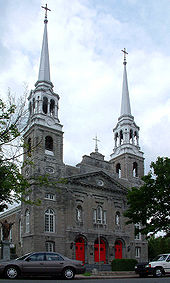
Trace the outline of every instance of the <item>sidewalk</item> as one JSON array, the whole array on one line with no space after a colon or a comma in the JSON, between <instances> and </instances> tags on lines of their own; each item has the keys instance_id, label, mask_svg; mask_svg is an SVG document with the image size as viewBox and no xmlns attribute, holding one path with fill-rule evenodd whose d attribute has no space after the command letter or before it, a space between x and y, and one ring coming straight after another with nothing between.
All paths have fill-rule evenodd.
<instances>
[{"instance_id":1,"label":"sidewalk","mask_svg":"<svg viewBox=\"0 0 170 283\"><path fill-rule=\"evenodd\" d=\"M91 273L91 275L90 276L86 276L81 274L80 275L76 275L76 278L83 279L97 279L106 278L104 279L113 278L137 278L140 276L138 275L133 271L96 271L98 272L93 273L95 272Z\"/></svg>"}]
</instances>

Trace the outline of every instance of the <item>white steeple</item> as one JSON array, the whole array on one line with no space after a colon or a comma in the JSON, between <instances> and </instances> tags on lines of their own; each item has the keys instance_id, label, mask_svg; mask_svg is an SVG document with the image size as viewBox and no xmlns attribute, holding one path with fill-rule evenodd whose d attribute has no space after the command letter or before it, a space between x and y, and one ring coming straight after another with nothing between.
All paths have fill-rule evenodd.
<instances>
[{"instance_id":1,"label":"white steeple","mask_svg":"<svg viewBox=\"0 0 170 283\"><path fill-rule=\"evenodd\" d=\"M121 113L116 126L113 130L115 143L114 147L113 152L111 155L112 159L125 153L134 154L137 156L141 156L144 154L140 151L139 142L139 128L134 121L134 117L131 114L130 100L129 95L127 78L126 63L127 65L126 59L126 55L127 53L125 47L123 51L124 53L124 63L123 61L124 68L123 81L122 94L121 109Z\"/></svg>"},{"instance_id":2,"label":"white steeple","mask_svg":"<svg viewBox=\"0 0 170 283\"><path fill-rule=\"evenodd\" d=\"M50 69L49 58L48 43L47 26L47 22L48 22L45 18L44 23L44 31L42 47L41 54L40 63L39 72L38 81L45 81L50 82Z\"/></svg>"},{"instance_id":3,"label":"white steeple","mask_svg":"<svg viewBox=\"0 0 170 283\"><path fill-rule=\"evenodd\" d=\"M29 104L29 109L30 115L29 119L28 126L32 126L33 124L37 124L43 126L45 126L51 129L62 131L62 126L58 118L58 109L59 95L53 91L53 85L50 79L50 73L49 52L48 47L47 24L48 23L47 16L47 11L52 11L47 8L47 3L46 6L41 8L45 9L44 30L42 46L41 53L39 71L38 80L35 85L35 89L31 91L29 98L28 96Z\"/></svg>"},{"instance_id":4,"label":"white steeple","mask_svg":"<svg viewBox=\"0 0 170 283\"><path fill-rule=\"evenodd\" d=\"M43 9L45 9L44 29L43 39L41 52L40 63L39 69L38 82L46 82L51 84L50 79L50 68L49 57L48 42L47 25L48 22L47 17L47 11L52 11L48 8L47 7L47 3L45 7L42 6Z\"/></svg>"},{"instance_id":5,"label":"white steeple","mask_svg":"<svg viewBox=\"0 0 170 283\"><path fill-rule=\"evenodd\" d=\"M129 95L128 86L127 76L126 65L127 64L126 59L126 54L129 54L126 51L125 47L124 50L122 50L124 53L124 63L123 61L124 66L123 81L122 93L121 110L121 116L124 115L131 115L131 111Z\"/></svg>"}]
</instances>

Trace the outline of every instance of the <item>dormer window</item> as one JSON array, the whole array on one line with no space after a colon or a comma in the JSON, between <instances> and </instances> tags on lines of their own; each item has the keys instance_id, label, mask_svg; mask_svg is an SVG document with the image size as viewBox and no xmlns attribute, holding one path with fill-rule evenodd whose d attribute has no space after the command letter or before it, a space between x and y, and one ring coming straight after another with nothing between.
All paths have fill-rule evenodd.
<instances>
[{"instance_id":1,"label":"dormer window","mask_svg":"<svg viewBox=\"0 0 170 283\"><path fill-rule=\"evenodd\" d=\"M48 110L48 101L47 97L43 97L43 110L44 114L47 114Z\"/></svg>"}]
</instances>

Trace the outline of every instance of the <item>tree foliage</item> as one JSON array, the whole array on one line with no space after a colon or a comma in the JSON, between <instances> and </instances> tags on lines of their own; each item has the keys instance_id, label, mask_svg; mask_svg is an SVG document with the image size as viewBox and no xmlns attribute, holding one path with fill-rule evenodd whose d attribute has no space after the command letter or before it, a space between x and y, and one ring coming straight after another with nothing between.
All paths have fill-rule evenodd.
<instances>
[{"instance_id":1,"label":"tree foliage","mask_svg":"<svg viewBox=\"0 0 170 283\"><path fill-rule=\"evenodd\" d=\"M150 166L151 170L147 175L142 178L144 184L140 187L134 187L130 189L127 196L128 202L128 208L124 215L129 218L126 224L133 223L141 223L142 227L140 230L142 233L150 236L156 233L161 230L168 234L170 227L170 218L169 214L170 208L170 158L166 157L158 157L155 163L153 161Z\"/></svg>"},{"instance_id":2,"label":"tree foliage","mask_svg":"<svg viewBox=\"0 0 170 283\"><path fill-rule=\"evenodd\" d=\"M22 154L21 150L22 146L20 140L24 126L25 126L24 120L26 117L26 96L27 92L25 88L25 96L21 97L17 107L14 103L14 99L9 90L8 96L8 100L5 104L0 98L0 211L4 211L4 208L8 208L8 204L11 204L16 201L19 201L24 193L26 193L26 189L30 186L28 181L22 175L20 169L19 163L19 159Z\"/></svg>"},{"instance_id":3,"label":"tree foliage","mask_svg":"<svg viewBox=\"0 0 170 283\"><path fill-rule=\"evenodd\" d=\"M148 255L149 259L153 259L154 258L159 254L165 253L169 253L170 249L170 237L162 237L154 238L156 237L151 237L148 241Z\"/></svg>"},{"instance_id":4,"label":"tree foliage","mask_svg":"<svg viewBox=\"0 0 170 283\"><path fill-rule=\"evenodd\" d=\"M13 204L15 202L24 201L30 204L40 204L40 200L26 200L26 196L30 193L32 186L50 186L58 188L58 183L66 183L66 179L61 179L57 181L51 178L47 175L41 176L30 176L28 179L23 176L21 172L21 167L28 166L35 166L31 158L31 154L36 149L32 145L31 149L30 146L22 141L22 134L26 125L28 118L28 114L26 102L27 92L27 88L25 88L24 94L19 98L17 103L9 91L8 100L6 104L0 98L0 212L7 208L9 204ZM30 158L29 158L23 163L21 158L23 154L27 154ZM41 141L36 145L37 147L41 142Z\"/></svg>"}]
</instances>

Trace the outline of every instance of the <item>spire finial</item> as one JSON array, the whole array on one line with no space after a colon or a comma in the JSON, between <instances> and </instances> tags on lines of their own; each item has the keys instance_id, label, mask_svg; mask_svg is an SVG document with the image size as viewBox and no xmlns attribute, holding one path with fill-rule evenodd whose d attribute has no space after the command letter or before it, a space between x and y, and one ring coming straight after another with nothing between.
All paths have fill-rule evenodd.
<instances>
[{"instance_id":1,"label":"spire finial","mask_svg":"<svg viewBox=\"0 0 170 283\"><path fill-rule=\"evenodd\" d=\"M44 23L47 23L48 22L47 17L47 11L52 11L47 7L47 3L45 7L44 6L40 6L44 9L45 9L45 16Z\"/></svg>"},{"instance_id":2,"label":"spire finial","mask_svg":"<svg viewBox=\"0 0 170 283\"><path fill-rule=\"evenodd\" d=\"M124 54L124 60L123 64L126 65L127 63L126 59L126 55L129 53L126 52L126 48L123 49L125 50L121 50Z\"/></svg>"},{"instance_id":3,"label":"spire finial","mask_svg":"<svg viewBox=\"0 0 170 283\"><path fill-rule=\"evenodd\" d=\"M98 152L98 144L96 143L101 141L97 139L97 134L95 138L92 139L95 140L95 152Z\"/></svg>"}]
</instances>

